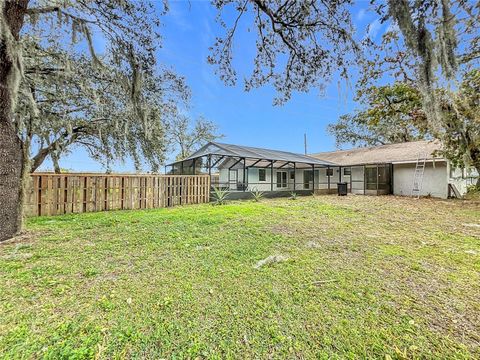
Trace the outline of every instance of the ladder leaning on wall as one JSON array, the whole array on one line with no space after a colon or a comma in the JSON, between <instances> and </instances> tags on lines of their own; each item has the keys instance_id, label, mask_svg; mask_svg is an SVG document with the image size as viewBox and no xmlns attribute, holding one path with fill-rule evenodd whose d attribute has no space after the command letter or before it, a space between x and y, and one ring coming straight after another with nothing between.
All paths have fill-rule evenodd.
<instances>
[{"instance_id":1,"label":"ladder leaning on wall","mask_svg":"<svg viewBox=\"0 0 480 360\"><path fill-rule=\"evenodd\" d=\"M421 192L423 184L423 180L426 164L427 156L428 155L419 153L417 157L416 167L415 168L413 182L412 191L411 195L418 198L420 197Z\"/></svg>"}]
</instances>

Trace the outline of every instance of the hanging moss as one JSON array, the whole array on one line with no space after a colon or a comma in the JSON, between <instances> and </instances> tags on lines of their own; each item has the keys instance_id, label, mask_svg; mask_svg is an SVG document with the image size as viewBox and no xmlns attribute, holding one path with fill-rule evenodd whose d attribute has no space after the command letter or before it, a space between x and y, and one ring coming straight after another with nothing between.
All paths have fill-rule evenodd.
<instances>
[{"instance_id":1,"label":"hanging moss","mask_svg":"<svg viewBox=\"0 0 480 360\"><path fill-rule=\"evenodd\" d=\"M450 11L450 2L446 0L431 3L413 2L406 0L389 0L389 14L396 22L405 40L405 44L416 57L418 78L420 82L420 89L424 99L423 103L425 112L433 128L439 128L443 115L435 91L437 80L436 75L439 64L445 80L450 81L454 80L457 68L457 61L455 53L457 49L457 35L455 29L455 18ZM432 19L433 14L438 13L439 7L441 15ZM431 31L432 26L436 36L434 38Z\"/></svg>"}]
</instances>

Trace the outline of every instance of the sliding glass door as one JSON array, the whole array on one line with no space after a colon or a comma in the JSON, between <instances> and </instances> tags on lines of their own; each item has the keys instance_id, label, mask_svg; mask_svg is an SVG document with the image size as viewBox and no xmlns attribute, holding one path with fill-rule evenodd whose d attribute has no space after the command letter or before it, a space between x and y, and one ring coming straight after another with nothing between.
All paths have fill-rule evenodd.
<instances>
[{"instance_id":1,"label":"sliding glass door","mask_svg":"<svg viewBox=\"0 0 480 360\"><path fill-rule=\"evenodd\" d=\"M366 193L381 195L382 194L389 194L391 191L391 173L389 164L383 165L365 165L365 187Z\"/></svg>"}]
</instances>

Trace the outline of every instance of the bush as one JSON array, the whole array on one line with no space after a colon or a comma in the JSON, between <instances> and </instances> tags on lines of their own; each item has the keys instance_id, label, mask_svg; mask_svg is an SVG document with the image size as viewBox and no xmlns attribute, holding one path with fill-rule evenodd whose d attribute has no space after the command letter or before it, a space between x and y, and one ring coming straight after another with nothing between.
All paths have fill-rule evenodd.
<instances>
[{"instance_id":1,"label":"bush","mask_svg":"<svg viewBox=\"0 0 480 360\"><path fill-rule=\"evenodd\" d=\"M475 184L473 184L468 186L467 187L467 192L465 196L465 199L470 200L480 200L480 187Z\"/></svg>"},{"instance_id":2,"label":"bush","mask_svg":"<svg viewBox=\"0 0 480 360\"><path fill-rule=\"evenodd\" d=\"M264 192L257 189L254 189L250 192L252 196L254 201L257 202L258 202L264 198Z\"/></svg>"},{"instance_id":3,"label":"bush","mask_svg":"<svg viewBox=\"0 0 480 360\"><path fill-rule=\"evenodd\" d=\"M213 205L223 205L227 203L228 195L229 197L230 191L227 189L223 189L215 187L214 186L212 195L211 196L213 200Z\"/></svg>"},{"instance_id":4,"label":"bush","mask_svg":"<svg viewBox=\"0 0 480 360\"><path fill-rule=\"evenodd\" d=\"M475 184L471 184L473 185L468 185L467 188L467 194L473 194L480 193L480 187Z\"/></svg>"},{"instance_id":5,"label":"bush","mask_svg":"<svg viewBox=\"0 0 480 360\"><path fill-rule=\"evenodd\" d=\"M297 200L298 196L299 195L295 192L291 192L290 195L289 199L292 200Z\"/></svg>"}]
</instances>

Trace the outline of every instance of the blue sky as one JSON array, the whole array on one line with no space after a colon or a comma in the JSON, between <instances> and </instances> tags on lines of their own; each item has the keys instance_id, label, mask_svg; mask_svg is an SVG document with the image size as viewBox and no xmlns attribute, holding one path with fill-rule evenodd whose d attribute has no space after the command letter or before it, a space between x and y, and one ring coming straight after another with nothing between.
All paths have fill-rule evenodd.
<instances>
[{"instance_id":1,"label":"blue sky","mask_svg":"<svg viewBox=\"0 0 480 360\"><path fill-rule=\"evenodd\" d=\"M184 76L192 91L192 102L189 111L193 118L202 115L218 124L221 133L225 135L223 142L298 152L303 153L303 135L307 134L309 152L335 150L335 140L326 130L327 125L336 121L339 115L352 111L355 107L352 97L353 89L347 87L345 82L335 75L322 95L317 89L312 89L309 94L295 93L290 101L282 106L273 106L275 91L270 86L245 92L241 80L250 73L255 52L254 41L254 34L247 31L249 19L245 18L239 29L234 52L234 61L240 80L235 87L226 87L214 72L214 68L207 63L208 48L213 44L215 36L222 33L220 25L215 22L216 11L208 1L170 1L170 12L163 17L163 46L157 53L159 63L172 67L179 74ZM363 37L369 23L371 36L378 37L385 31L387 24L381 24L374 13L366 11L370 1L359 1L354 10L354 21L358 32L357 38ZM61 160L61 167L77 171L100 171L104 170L100 164L90 159L84 150L75 148L70 155ZM123 164L115 164L112 171L134 171L132 163L128 161ZM42 169L51 169L51 162L46 162ZM355 80L355 70L350 76Z\"/></svg>"}]
</instances>

